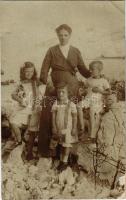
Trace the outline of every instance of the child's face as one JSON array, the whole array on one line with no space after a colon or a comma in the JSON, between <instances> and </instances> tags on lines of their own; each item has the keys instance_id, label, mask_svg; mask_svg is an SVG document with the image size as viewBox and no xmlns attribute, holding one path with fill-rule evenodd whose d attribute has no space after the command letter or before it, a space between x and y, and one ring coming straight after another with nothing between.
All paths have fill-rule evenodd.
<instances>
[{"instance_id":1,"label":"child's face","mask_svg":"<svg viewBox=\"0 0 126 200\"><path fill-rule=\"evenodd\" d=\"M100 76L101 75L101 71L98 67L97 65L99 64L95 64L94 63L93 68L91 71L92 77L96 78Z\"/></svg>"},{"instance_id":2,"label":"child's face","mask_svg":"<svg viewBox=\"0 0 126 200\"><path fill-rule=\"evenodd\" d=\"M111 94L107 96L106 100L106 104L108 107L112 107L110 106L117 102L117 99L116 94Z\"/></svg>"},{"instance_id":3,"label":"child's face","mask_svg":"<svg viewBox=\"0 0 126 200\"><path fill-rule=\"evenodd\" d=\"M67 87L63 87L65 88L61 88L57 90L57 95L59 100L62 101L69 99L68 98L68 92Z\"/></svg>"},{"instance_id":4,"label":"child's face","mask_svg":"<svg viewBox=\"0 0 126 200\"><path fill-rule=\"evenodd\" d=\"M25 71L25 79L29 80L32 79L32 78L34 74L34 68L32 67L28 68L26 68Z\"/></svg>"}]
</instances>

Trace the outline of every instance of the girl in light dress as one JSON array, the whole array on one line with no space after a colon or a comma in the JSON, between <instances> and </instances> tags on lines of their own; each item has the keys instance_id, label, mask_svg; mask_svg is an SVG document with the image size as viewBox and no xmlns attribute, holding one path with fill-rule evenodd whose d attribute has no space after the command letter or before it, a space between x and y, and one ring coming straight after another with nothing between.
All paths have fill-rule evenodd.
<instances>
[{"instance_id":1,"label":"girl in light dress","mask_svg":"<svg viewBox=\"0 0 126 200\"><path fill-rule=\"evenodd\" d=\"M14 100L18 102L18 109L15 114L11 117L10 122L13 133L15 137L16 146L22 144L21 131L21 127L25 126L29 127L27 129L29 132L28 150L27 159L29 160L33 158L32 151L33 146L36 135L36 131L37 133L39 129L39 125L40 111L41 107L40 103L42 99L43 94L42 90L42 86L40 86L38 81L37 79L37 75L35 67L33 63L31 62L25 62L23 66L20 70L20 82L12 94L13 101Z\"/></svg>"},{"instance_id":2,"label":"girl in light dress","mask_svg":"<svg viewBox=\"0 0 126 200\"><path fill-rule=\"evenodd\" d=\"M60 83L57 87L57 99L54 103L52 107L52 138L50 147L51 149L55 148L58 144L60 144L62 148L60 154L60 163L57 169L60 170L64 170L67 166L68 159L70 152L73 143L77 142L77 112L76 105L68 99L68 88L66 84L64 83Z\"/></svg>"}]
</instances>

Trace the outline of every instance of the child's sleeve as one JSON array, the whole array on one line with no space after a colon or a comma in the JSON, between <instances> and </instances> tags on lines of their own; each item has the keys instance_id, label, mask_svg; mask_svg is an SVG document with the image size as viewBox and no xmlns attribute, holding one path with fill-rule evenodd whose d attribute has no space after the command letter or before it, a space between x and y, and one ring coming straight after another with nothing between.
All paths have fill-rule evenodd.
<instances>
[{"instance_id":1,"label":"child's sleeve","mask_svg":"<svg viewBox=\"0 0 126 200\"><path fill-rule=\"evenodd\" d=\"M19 100L19 96L18 95L20 91L20 84L18 83L15 87L12 93L11 94L12 99L18 101Z\"/></svg>"},{"instance_id":2,"label":"child's sleeve","mask_svg":"<svg viewBox=\"0 0 126 200\"><path fill-rule=\"evenodd\" d=\"M57 111L57 102L55 101L52 107L51 112L53 112Z\"/></svg>"},{"instance_id":3,"label":"child's sleeve","mask_svg":"<svg viewBox=\"0 0 126 200\"><path fill-rule=\"evenodd\" d=\"M110 89L110 85L108 81L105 79L104 80L104 88L105 90Z\"/></svg>"}]
</instances>

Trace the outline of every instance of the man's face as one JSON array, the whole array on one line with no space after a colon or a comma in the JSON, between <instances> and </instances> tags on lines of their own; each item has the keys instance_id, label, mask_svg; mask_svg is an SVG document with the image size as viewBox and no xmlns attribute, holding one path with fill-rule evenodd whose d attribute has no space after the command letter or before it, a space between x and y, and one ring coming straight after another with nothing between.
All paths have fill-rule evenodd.
<instances>
[{"instance_id":1,"label":"man's face","mask_svg":"<svg viewBox=\"0 0 126 200\"><path fill-rule=\"evenodd\" d=\"M65 45L68 44L68 43L70 39L71 35L72 34L68 33L69 32L64 29L63 29L61 30L60 30L58 34L56 35L58 35L58 39L59 39L61 45Z\"/></svg>"}]
</instances>

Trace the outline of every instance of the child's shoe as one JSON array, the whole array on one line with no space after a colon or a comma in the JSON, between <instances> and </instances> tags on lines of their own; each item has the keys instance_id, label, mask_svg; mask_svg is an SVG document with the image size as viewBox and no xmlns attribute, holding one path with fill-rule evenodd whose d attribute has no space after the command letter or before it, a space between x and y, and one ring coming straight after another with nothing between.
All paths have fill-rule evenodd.
<instances>
[{"instance_id":1,"label":"child's shoe","mask_svg":"<svg viewBox=\"0 0 126 200\"><path fill-rule=\"evenodd\" d=\"M34 158L33 154L27 154L26 159L28 161L35 159Z\"/></svg>"},{"instance_id":2,"label":"child's shoe","mask_svg":"<svg viewBox=\"0 0 126 200\"><path fill-rule=\"evenodd\" d=\"M15 148L16 147L20 145L22 145L22 141L18 142L16 142L15 144Z\"/></svg>"},{"instance_id":3,"label":"child's shoe","mask_svg":"<svg viewBox=\"0 0 126 200\"><path fill-rule=\"evenodd\" d=\"M57 168L57 170L61 172L67 168L68 164L62 161L61 161Z\"/></svg>"}]
</instances>

